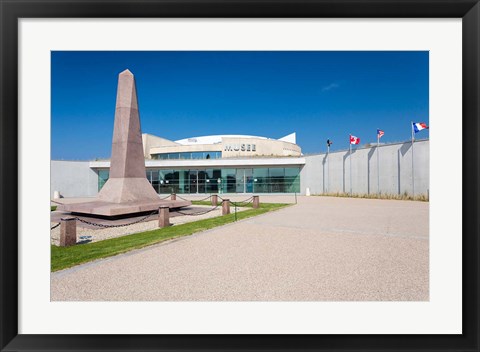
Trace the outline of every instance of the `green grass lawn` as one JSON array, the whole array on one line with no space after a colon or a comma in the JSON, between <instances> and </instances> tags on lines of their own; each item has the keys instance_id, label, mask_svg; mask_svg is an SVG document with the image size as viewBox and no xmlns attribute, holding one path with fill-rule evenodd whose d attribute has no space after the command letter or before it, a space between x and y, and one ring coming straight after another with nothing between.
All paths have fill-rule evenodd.
<instances>
[{"instance_id":1,"label":"green grass lawn","mask_svg":"<svg viewBox=\"0 0 480 352\"><path fill-rule=\"evenodd\" d=\"M192 200L192 205L205 205L212 206L212 204L210 200L204 201L198 201ZM240 207L247 207L252 208L253 206L253 202L247 203L245 203L237 202L237 206ZM220 207L221 205L221 201L219 198L218 203ZM233 202L230 203L232 209L234 206Z\"/></svg>"},{"instance_id":2,"label":"green grass lawn","mask_svg":"<svg viewBox=\"0 0 480 352\"><path fill-rule=\"evenodd\" d=\"M220 216L212 218L145 232L105 240L97 242L66 247L51 246L51 271L56 271L98 259L112 256L140 248L159 243L163 241L183 236L187 236L192 234L226 224L235 222L235 214L230 214L225 216ZM250 209L237 213L237 219L240 220L262 214L288 206L289 204L274 204L262 203L258 209Z\"/></svg>"}]
</instances>

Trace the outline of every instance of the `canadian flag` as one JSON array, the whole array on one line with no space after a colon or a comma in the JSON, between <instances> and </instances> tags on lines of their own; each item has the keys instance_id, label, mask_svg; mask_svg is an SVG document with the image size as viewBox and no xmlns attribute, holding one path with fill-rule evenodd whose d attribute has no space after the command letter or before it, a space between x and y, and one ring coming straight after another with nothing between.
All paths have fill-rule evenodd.
<instances>
[{"instance_id":1,"label":"canadian flag","mask_svg":"<svg viewBox=\"0 0 480 352\"><path fill-rule=\"evenodd\" d=\"M359 144L360 142L360 138L359 138L355 136L350 135L350 144Z\"/></svg>"}]
</instances>

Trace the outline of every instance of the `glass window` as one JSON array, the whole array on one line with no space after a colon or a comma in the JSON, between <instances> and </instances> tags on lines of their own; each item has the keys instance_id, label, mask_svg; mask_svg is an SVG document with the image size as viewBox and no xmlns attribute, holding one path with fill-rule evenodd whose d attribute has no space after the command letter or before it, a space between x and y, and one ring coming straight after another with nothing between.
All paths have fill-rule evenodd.
<instances>
[{"instance_id":1,"label":"glass window","mask_svg":"<svg viewBox=\"0 0 480 352\"><path fill-rule=\"evenodd\" d=\"M192 159L203 159L204 157L204 153L202 152L192 152L191 154Z\"/></svg>"},{"instance_id":2,"label":"glass window","mask_svg":"<svg viewBox=\"0 0 480 352\"><path fill-rule=\"evenodd\" d=\"M268 175L268 168L254 168L253 171L253 186L252 188L254 193L268 193L270 192L269 188Z\"/></svg>"},{"instance_id":3,"label":"glass window","mask_svg":"<svg viewBox=\"0 0 480 352\"><path fill-rule=\"evenodd\" d=\"M206 151L204 152L192 152L170 153L164 153L156 154L152 155L152 159L163 160L169 159L172 160L198 159L214 159L221 158L221 152L213 151Z\"/></svg>"},{"instance_id":4,"label":"glass window","mask_svg":"<svg viewBox=\"0 0 480 352\"><path fill-rule=\"evenodd\" d=\"M206 169L205 172L205 188L207 193L218 193L219 179L221 180L221 169Z\"/></svg>"},{"instance_id":5,"label":"glass window","mask_svg":"<svg viewBox=\"0 0 480 352\"><path fill-rule=\"evenodd\" d=\"M285 188L286 188L285 192L293 193L294 192L300 192L300 170L297 166L296 168L285 168Z\"/></svg>"},{"instance_id":6,"label":"glass window","mask_svg":"<svg viewBox=\"0 0 480 352\"><path fill-rule=\"evenodd\" d=\"M109 178L109 170L104 170L100 169L99 171L98 169L98 191L100 191Z\"/></svg>"},{"instance_id":7,"label":"glass window","mask_svg":"<svg viewBox=\"0 0 480 352\"><path fill-rule=\"evenodd\" d=\"M236 189L236 169L230 168L226 169L221 169L221 189L222 193L235 193Z\"/></svg>"},{"instance_id":8,"label":"glass window","mask_svg":"<svg viewBox=\"0 0 480 352\"><path fill-rule=\"evenodd\" d=\"M244 193L245 191L244 172L246 171L243 169L236 169L236 193Z\"/></svg>"},{"instance_id":9,"label":"glass window","mask_svg":"<svg viewBox=\"0 0 480 352\"><path fill-rule=\"evenodd\" d=\"M159 176L160 180L165 180L167 176L168 175L174 172L172 171L174 170L168 170L160 169L159 172Z\"/></svg>"},{"instance_id":10,"label":"glass window","mask_svg":"<svg viewBox=\"0 0 480 352\"><path fill-rule=\"evenodd\" d=\"M159 193L172 193L172 189L178 181L175 177L174 170L170 170L160 169L162 170L158 170L159 186Z\"/></svg>"},{"instance_id":11,"label":"glass window","mask_svg":"<svg viewBox=\"0 0 480 352\"><path fill-rule=\"evenodd\" d=\"M198 178L199 182L203 181L203 183L206 179L207 174L205 170L198 170Z\"/></svg>"},{"instance_id":12,"label":"glass window","mask_svg":"<svg viewBox=\"0 0 480 352\"><path fill-rule=\"evenodd\" d=\"M299 168L297 167L295 168L285 168L285 177L298 177L299 175Z\"/></svg>"},{"instance_id":13,"label":"glass window","mask_svg":"<svg viewBox=\"0 0 480 352\"><path fill-rule=\"evenodd\" d=\"M206 171L204 170L198 170L197 175L198 179L198 183L197 188L198 186L197 192L200 193L205 193L206 191Z\"/></svg>"},{"instance_id":14,"label":"glass window","mask_svg":"<svg viewBox=\"0 0 480 352\"><path fill-rule=\"evenodd\" d=\"M150 176L149 180L151 183L156 192L159 193L160 191L159 174L159 170L155 169L152 169L150 172Z\"/></svg>"},{"instance_id":15,"label":"glass window","mask_svg":"<svg viewBox=\"0 0 480 352\"><path fill-rule=\"evenodd\" d=\"M285 192L284 185L284 169L282 168L269 168L269 192L274 193L283 193Z\"/></svg>"},{"instance_id":16,"label":"glass window","mask_svg":"<svg viewBox=\"0 0 480 352\"><path fill-rule=\"evenodd\" d=\"M213 178L213 169L206 169L205 172L205 176L206 180L214 179Z\"/></svg>"},{"instance_id":17,"label":"glass window","mask_svg":"<svg viewBox=\"0 0 480 352\"><path fill-rule=\"evenodd\" d=\"M221 179L221 169L214 169L213 172L213 178L219 180L217 179Z\"/></svg>"},{"instance_id":18,"label":"glass window","mask_svg":"<svg viewBox=\"0 0 480 352\"><path fill-rule=\"evenodd\" d=\"M268 176L268 168L256 168L254 169L253 170L253 176L259 178L267 178Z\"/></svg>"},{"instance_id":19,"label":"glass window","mask_svg":"<svg viewBox=\"0 0 480 352\"><path fill-rule=\"evenodd\" d=\"M253 191L253 182L254 184L253 177L253 169L244 169L245 175L245 191L248 193L252 193Z\"/></svg>"},{"instance_id":20,"label":"glass window","mask_svg":"<svg viewBox=\"0 0 480 352\"><path fill-rule=\"evenodd\" d=\"M242 168L206 169L178 169L174 170L168 169L151 169L147 170L147 177L157 192L162 193L231 193L287 193L300 192L300 167L290 167L288 168L262 168L246 169ZM99 191L108 178L109 174L109 170L98 170L99 180Z\"/></svg>"},{"instance_id":21,"label":"glass window","mask_svg":"<svg viewBox=\"0 0 480 352\"><path fill-rule=\"evenodd\" d=\"M270 178L283 178L284 176L284 168L269 168L269 174Z\"/></svg>"}]
</instances>

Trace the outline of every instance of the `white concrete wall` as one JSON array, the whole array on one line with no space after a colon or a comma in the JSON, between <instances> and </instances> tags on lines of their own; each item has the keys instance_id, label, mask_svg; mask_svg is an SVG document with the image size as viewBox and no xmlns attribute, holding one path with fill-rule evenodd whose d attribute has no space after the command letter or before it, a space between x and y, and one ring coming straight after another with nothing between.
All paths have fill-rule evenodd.
<instances>
[{"instance_id":1,"label":"white concrete wall","mask_svg":"<svg viewBox=\"0 0 480 352\"><path fill-rule=\"evenodd\" d=\"M306 156L301 158L293 158L251 159L242 163L238 160L228 159L206 160L181 160L177 161L157 160L150 160L146 161L147 166L154 167L175 167L188 166L192 167L233 166L255 166L276 164L281 165L297 165L301 167L300 180L301 194L305 194L307 186L312 194L344 192L350 193L350 156L348 151L331 152L329 158L324 154ZM51 161L51 197L56 190L66 197L96 197L98 185L98 175L92 168L110 167L108 161L99 162L77 161ZM380 191L384 194L412 194L412 159L411 142L379 146L380 166ZM377 181L377 150L375 146L370 148L358 148L351 154L352 170L352 192L358 194L373 194L378 192ZM415 168L415 195L426 194L429 188L429 140L415 142L414 146ZM330 182L327 181L330 174ZM328 163L330 170L328 174Z\"/></svg>"},{"instance_id":2,"label":"white concrete wall","mask_svg":"<svg viewBox=\"0 0 480 352\"><path fill-rule=\"evenodd\" d=\"M311 194L334 193L338 192L345 193L350 193L350 160L352 169L352 192L356 194L371 194L378 193L377 153L379 151L380 169L380 191L384 194L412 194L412 149L411 142L382 145L378 148L374 147L364 148L352 148L352 155L347 151L331 152L329 158L324 154L305 156L306 163L301 172L301 191L303 195L309 186ZM429 187L429 140L414 142L414 187L415 195L427 194ZM327 180L330 175L330 182Z\"/></svg>"},{"instance_id":3,"label":"white concrete wall","mask_svg":"<svg viewBox=\"0 0 480 352\"><path fill-rule=\"evenodd\" d=\"M59 191L61 196L68 197L93 197L97 195L98 191L98 174L89 167L90 161L61 161L51 160L51 183L50 188L51 198L53 199L54 191Z\"/></svg>"},{"instance_id":4,"label":"white concrete wall","mask_svg":"<svg viewBox=\"0 0 480 352\"><path fill-rule=\"evenodd\" d=\"M159 137L149 134L143 133L142 136L142 142L143 146L144 156L147 159L151 159L151 157L150 150L154 147L175 146L179 146L179 144L175 142Z\"/></svg>"}]
</instances>

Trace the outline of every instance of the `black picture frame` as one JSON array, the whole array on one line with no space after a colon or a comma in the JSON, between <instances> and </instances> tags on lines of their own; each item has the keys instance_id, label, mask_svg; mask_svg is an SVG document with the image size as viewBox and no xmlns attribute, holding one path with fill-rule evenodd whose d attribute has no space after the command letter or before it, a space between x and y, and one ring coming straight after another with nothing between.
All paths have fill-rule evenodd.
<instances>
[{"instance_id":1,"label":"black picture frame","mask_svg":"<svg viewBox=\"0 0 480 352\"><path fill-rule=\"evenodd\" d=\"M111 1L67 0L36 0L26 1L0 0L1 31L0 162L0 249L1 253L0 264L0 351L39 351L60 350L93 351L108 350L141 351L239 350L259 351L286 350L399 351L479 351L479 266L478 169L479 134L480 62L480 6L477 0L261 0L257 1L219 0L115 0ZM463 230L463 334L459 335L24 335L18 334L18 175L18 18L73 18L95 18L199 17L298 18L310 17L381 18L462 18L463 74L462 158L463 166ZM449 144L461 141L444 141Z\"/></svg>"}]
</instances>

